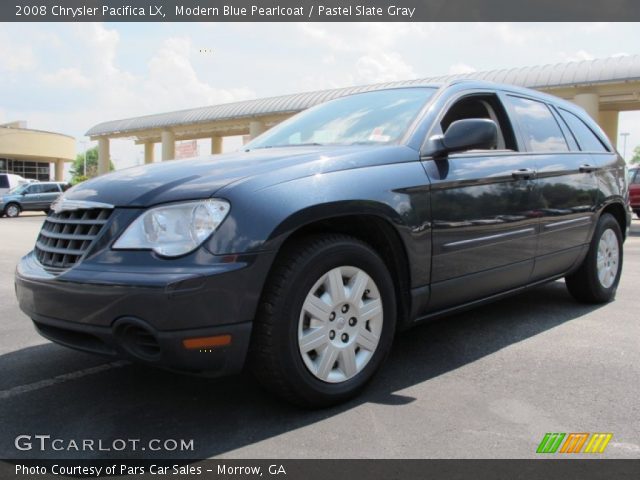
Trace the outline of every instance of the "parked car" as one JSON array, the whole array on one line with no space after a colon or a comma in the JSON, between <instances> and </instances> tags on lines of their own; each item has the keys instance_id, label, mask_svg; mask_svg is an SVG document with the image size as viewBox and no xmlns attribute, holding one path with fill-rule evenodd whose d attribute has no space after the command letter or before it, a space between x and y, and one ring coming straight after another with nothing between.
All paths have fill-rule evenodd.
<instances>
[{"instance_id":1,"label":"parked car","mask_svg":"<svg viewBox=\"0 0 640 480\"><path fill-rule=\"evenodd\" d=\"M63 192L69 188L68 184L61 182L34 182L23 184L11 190L0 198L0 212L10 218L18 217L22 211L42 211L48 213L52 204Z\"/></svg>"},{"instance_id":2,"label":"parked car","mask_svg":"<svg viewBox=\"0 0 640 480\"><path fill-rule=\"evenodd\" d=\"M340 98L305 111L267 131L237 153L137 167L92 179L70 189L55 203L42 228L34 250L20 261L15 278L19 303L42 335L63 345L93 353L134 359L152 365L211 375L236 373L247 363L264 386L295 403L314 406L335 404L357 394L380 368L399 330L564 277L570 293L579 301L598 303L613 300L621 274L624 241L630 222L625 164L599 127L581 109L557 98L526 89L480 82L458 81L446 84L384 89Z\"/></svg>"},{"instance_id":3,"label":"parked car","mask_svg":"<svg viewBox=\"0 0 640 480\"><path fill-rule=\"evenodd\" d=\"M640 218L640 172L640 168L635 167L629 169L629 194L631 207L638 218Z\"/></svg>"},{"instance_id":4,"label":"parked car","mask_svg":"<svg viewBox=\"0 0 640 480\"><path fill-rule=\"evenodd\" d=\"M1 196L7 193L12 189L24 184L28 183L28 180L18 175L5 173L0 173L0 196Z\"/></svg>"}]
</instances>

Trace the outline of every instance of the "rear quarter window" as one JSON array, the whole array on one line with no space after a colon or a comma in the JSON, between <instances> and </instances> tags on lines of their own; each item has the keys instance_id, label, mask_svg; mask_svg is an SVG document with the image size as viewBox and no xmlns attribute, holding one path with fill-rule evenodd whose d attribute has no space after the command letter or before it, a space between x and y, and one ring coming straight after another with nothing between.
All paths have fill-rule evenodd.
<instances>
[{"instance_id":1,"label":"rear quarter window","mask_svg":"<svg viewBox=\"0 0 640 480\"><path fill-rule=\"evenodd\" d=\"M608 150L593 131L588 127L584 121L574 114L566 110L559 108L558 111L565 122L573 134L575 139L579 146L580 150L592 152L608 152Z\"/></svg>"}]
</instances>

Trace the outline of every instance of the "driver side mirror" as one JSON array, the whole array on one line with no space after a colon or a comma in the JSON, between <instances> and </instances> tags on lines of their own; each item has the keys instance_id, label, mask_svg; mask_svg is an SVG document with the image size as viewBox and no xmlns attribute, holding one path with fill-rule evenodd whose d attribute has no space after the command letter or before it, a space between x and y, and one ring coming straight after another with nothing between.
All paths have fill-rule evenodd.
<instances>
[{"instance_id":1,"label":"driver side mirror","mask_svg":"<svg viewBox=\"0 0 640 480\"><path fill-rule=\"evenodd\" d=\"M447 129L444 135L438 135L430 138L429 141L433 148L430 154L434 156L439 156L462 151L478 149L485 150L491 149L497 147L498 132L498 128L495 122L489 119L472 118L470 119L463 119L452 122Z\"/></svg>"}]
</instances>

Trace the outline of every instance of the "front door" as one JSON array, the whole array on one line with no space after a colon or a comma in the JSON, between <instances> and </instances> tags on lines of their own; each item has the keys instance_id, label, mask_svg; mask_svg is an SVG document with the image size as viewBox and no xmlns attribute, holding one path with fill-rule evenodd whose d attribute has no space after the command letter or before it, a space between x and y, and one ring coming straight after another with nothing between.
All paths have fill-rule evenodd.
<instances>
[{"instance_id":1,"label":"front door","mask_svg":"<svg viewBox=\"0 0 640 480\"><path fill-rule=\"evenodd\" d=\"M431 181L432 231L432 269L430 311L434 312L518 287L528 282L532 270L536 244L536 231L538 219L531 213L536 193L535 164L532 156L520 154L512 125L500 99L496 94L479 94L464 96L453 104L440 121L438 127L444 132L453 121L465 118L491 118L499 125L498 144L496 150L463 152L440 159L424 159L423 164Z\"/></svg>"},{"instance_id":2,"label":"front door","mask_svg":"<svg viewBox=\"0 0 640 480\"><path fill-rule=\"evenodd\" d=\"M42 186L39 184L30 184L27 188L24 193L22 200L20 202L23 210L40 210L42 207L42 202L41 198Z\"/></svg>"}]
</instances>

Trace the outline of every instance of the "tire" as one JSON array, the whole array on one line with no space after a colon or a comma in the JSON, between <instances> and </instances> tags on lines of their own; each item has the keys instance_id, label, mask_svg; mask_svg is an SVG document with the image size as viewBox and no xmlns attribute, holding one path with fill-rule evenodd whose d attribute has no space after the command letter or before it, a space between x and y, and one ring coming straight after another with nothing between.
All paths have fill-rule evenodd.
<instances>
[{"instance_id":1,"label":"tire","mask_svg":"<svg viewBox=\"0 0 640 480\"><path fill-rule=\"evenodd\" d=\"M634 210L634 212L638 219L639 218L640 220L640 210Z\"/></svg>"},{"instance_id":2,"label":"tire","mask_svg":"<svg viewBox=\"0 0 640 480\"><path fill-rule=\"evenodd\" d=\"M16 203L10 203L5 207L4 214L9 218L15 218L19 216L21 212L21 210L20 206Z\"/></svg>"},{"instance_id":3,"label":"tire","mask_svg":"<svg viewBox=\"0 0 640 480\"><path fill-rule=\"evenodd\" d=\"M343 402L359 393L373 376L389 353L395 332L396 318L396 304L394 283L382 259L369 245L349 236L333 234L306 237L289 246L278 258L267 280L253 328L248 364L260 383L270 391L290 402L305 407L325 407ZM315 341L311 342L307 336L312 331ZM341 291L348 299L339 299Z\"/></svg>"},{"instance_id":4,"label":"tire","mask_svg":"<svg viewBox=\"0 0 640 480\"><path fill-rule=\"evenodd\" d=\"M587 254L578 270L566 277L566 284L569 291L574 298L585 303L604 303L612 301L615 297L621 274L623 261L622 234L619 224L612 215L605 213L600 217Z\"/></svg>"}]
</instances>

